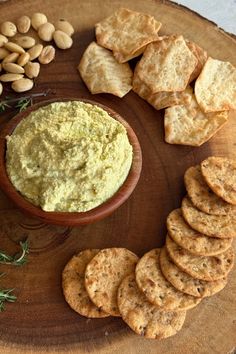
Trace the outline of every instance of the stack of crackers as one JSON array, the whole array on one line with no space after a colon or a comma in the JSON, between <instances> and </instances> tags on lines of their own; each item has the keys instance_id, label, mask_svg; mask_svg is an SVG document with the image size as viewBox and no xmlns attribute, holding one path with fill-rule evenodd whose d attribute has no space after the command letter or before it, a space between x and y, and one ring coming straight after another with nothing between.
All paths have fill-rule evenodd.
<instances>
[{"instance_id":1,"label":"stack of crackers","mask_svg":"<svg viewBox=\"0 0 236 354\"><path fill-rule=\"evenodd\" d=\"M200 166L191 167L186 171L184 179L188 195L183 200L181 209L177 209L171 212L167 218L167 225L168 233L165 246L161 249L157 248L150 251L140 258L129 250L124 248L91 249L83 251L73 257L65 266L62 277L62 285L65 298L72 309L84 316L91 318L103 318L109 316L121 316L133 331L147 338L153 338L160 339L169 337L177 333L183 326L187 310L196 306L204 298L215 294L224 288L227 283L227 277L233 266L234 256L232 241L236 234L236 161L225 158L215 157L210 157L202 162Z\"/></svg>"},{"instance_id":2,"label":"stack of crackers","mask_svg":"<svg viewBox=\"0 0 236 354\"><path fill-rule=\"evenodd\" d=\"M96 38L97 42L92 42L85 51L79 64L78 69L83 80L92 94L101 93L110 93L119 97L126 95L131 89L150 104L157 110L165 109L164 119L165 135L165 142L172 144L199 146L209 140L228 120L229 111L236 109L236 69L232 64L211 58L204 49L180 35L159 36L158 32L162 24L152 16L122 8L112 15L95 25ZM132 58L142 55L133 73L128 63Z\"/></svg>"}]
</instances>

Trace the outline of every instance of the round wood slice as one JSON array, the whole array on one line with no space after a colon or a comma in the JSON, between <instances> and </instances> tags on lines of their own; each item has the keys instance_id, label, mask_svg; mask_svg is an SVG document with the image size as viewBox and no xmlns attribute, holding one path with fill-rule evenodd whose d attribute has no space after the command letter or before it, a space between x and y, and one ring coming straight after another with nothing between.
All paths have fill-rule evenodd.
<instances>
[{"instance_id":1,"label":"round wood slice","mask_svg":"<svg viewBox=\"0 0 236 354\"><path fill-rule=\"evenodd\" d=\"M112 2L108 0L45 0L41 1L27 0L11 0L0 4L0 22L7 20L15 20L22 15L30 15L34 12L44 12L51 23L62 17L72 22L76 31L73 37L74 43L72 48L66 51L56 50L56 61L42 67L33 92L42 92L50 87L51 91L45 99L63 96L82 97L95 100L112 108L123 116L135 131L141 144L143 155L143 168L140 180L132 196L112 215L97 223L78 228L71 228L47 225L36 219L32 219L20 213L4 194L0 192L0 248L13 253L17 250L17 243L25 237L29 238L31 250L28 264L21 268L8 267L0 265L0 272L7 272L6 276L0 279L0 287L14 288L18 298L17 303L6 305L6 311L0 314L0 352L5 354L46 353L114 353L176 353L220 354L231 352L235 345L236 322L235 315L236 269L230 274L228 284L224 290L213 297L204 300L194 309L188 312L186 321L182 329L176 336L159 342L147 340L134 334L121 319L109 317L105 319L89 320L80 316L69 307L64 300L61 287L61 272L72 255L86 248L125 247L141 256L150 249L162 246L165 240L166 230L165 224L168 213L179 206L185 193L183 177L185 170L190 166L198 164L209 155L224 155L236 158L235 140L236 132L236 114L232 113L228 123L210 141L199 148L169 145L164 142L163 119L163 111L157 112L147 103L132 92L122 99L106 94L92 96L85 87L76 69L84 50L94 38L94 24L123 6L135 10L152 14L163 23L161 34L179 33L205 48L212 57L229 61L236 66L236 37L226 33L211 22L185 8L167 1L149 0L120 0ZM1 125L12 116L12 111L1 115ZM7 96L12 93L8 86L4 92Z\"/></svg>"}]
</instances>

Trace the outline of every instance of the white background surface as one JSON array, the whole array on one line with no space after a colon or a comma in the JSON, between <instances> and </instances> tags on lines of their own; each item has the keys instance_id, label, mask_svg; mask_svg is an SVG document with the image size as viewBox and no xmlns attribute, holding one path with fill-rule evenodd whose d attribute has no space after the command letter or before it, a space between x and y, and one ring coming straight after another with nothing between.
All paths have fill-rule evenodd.
<instances>
[{"instance_id":1,"label":"white background surface","mask_svg":"<svg viewBox=\"0 0 236 354\"><path fill-rule=\"evenodd\" d=\"M214 22L220 27L224 29L225 31L236 34L236 0L178 0L173 2L175 2L183 5L197 12L206 18L210 19Z\"/></svg>"}]
</instances>

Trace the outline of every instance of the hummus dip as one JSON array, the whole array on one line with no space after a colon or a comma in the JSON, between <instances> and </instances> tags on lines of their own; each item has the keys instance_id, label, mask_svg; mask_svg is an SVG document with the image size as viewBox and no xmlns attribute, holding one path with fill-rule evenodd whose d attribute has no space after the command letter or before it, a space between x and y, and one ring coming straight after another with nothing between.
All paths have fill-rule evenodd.
<instances>
[{"instance_id":1,"label":"hummus dip","mask_svg":"<svg viewBox=\"0 0 236 354\"><path fill-rule=\"evenodd\" d=\"M98 206L114 195L126 179L132 163L132 147L129 141L126 130L123 125L114 119L104 110L95 105L77 101L51 103L31 113L18 124L12 135L7 137L6 166L8 175L15 188L28 200L33 204L40 207L45 211L80 212L87 211Z\"/></svg>"}]
</instances>

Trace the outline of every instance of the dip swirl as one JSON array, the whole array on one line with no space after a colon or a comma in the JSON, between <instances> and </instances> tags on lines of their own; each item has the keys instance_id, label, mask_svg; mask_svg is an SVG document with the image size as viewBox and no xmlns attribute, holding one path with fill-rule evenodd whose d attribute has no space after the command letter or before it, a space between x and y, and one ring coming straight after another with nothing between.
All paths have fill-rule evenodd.
<instances>
[{"instance_id":1,"label":"dip swirl","mask_svg":"<svg viewBox=\"0 0 236 354\"><path fill-rule=\"evenodd\" d=\"M104 110L97 106L78 101L52 103L31 113L18 124L12 135L7 137L6 166L8 175L15 188L28 200L33 204L39 206L45 211L82 212L92 209L106 201L118 190L125 180L129 172L132 162L132 147L129 141L126 130L123 125L114 119Z\"/></svg>"}]
</instances>

